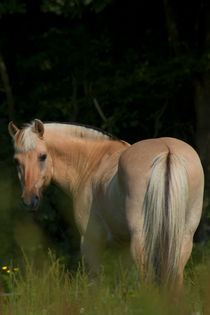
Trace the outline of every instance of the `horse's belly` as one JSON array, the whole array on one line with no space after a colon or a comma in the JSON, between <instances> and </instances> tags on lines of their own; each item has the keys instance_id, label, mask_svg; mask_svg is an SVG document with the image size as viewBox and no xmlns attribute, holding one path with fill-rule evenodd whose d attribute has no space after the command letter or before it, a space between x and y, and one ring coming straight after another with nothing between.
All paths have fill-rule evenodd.
<instances>
[{"instance_id":1,"label":"horse's belly","mask_svg":"<svg viewBox=\"0 0 210 315\"><path fill-rule=\"evenodd\" d=\"M117 209L113 209L111 206L110 208L106 210L103 214L103 219L106 226L107 236L107 242L111 244L111 243L116 244L127 242L130 240L130 235L127 222L125 217L121 214L124 212Z\"/></svg>"}]
</instances>

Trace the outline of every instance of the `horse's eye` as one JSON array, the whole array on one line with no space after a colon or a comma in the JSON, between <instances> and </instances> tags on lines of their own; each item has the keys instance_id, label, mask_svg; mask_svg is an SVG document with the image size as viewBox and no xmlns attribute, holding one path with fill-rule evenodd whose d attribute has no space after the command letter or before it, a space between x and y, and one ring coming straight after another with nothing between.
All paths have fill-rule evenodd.
<instances>
[{"instance_id":1,"label":"horse's eye","mask_svg":"<svg viewBox=\"0 0 210 315\"><path fill-rule=\"evenodd\" d=\"M46 160L47 156L47 154L41 154L39 157L39 161L41 161L42 162Z\"/></svg>"}]
</instances>

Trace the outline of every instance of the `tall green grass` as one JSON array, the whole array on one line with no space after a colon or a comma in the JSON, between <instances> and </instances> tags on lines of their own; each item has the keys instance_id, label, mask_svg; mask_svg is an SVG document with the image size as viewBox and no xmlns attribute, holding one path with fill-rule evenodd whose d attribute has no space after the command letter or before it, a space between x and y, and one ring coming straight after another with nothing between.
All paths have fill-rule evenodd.
<instances>
[{"instance_id":1,"label":"tall green grass","mask_svg":"<svg viewBox=\"0 0 210 315\"><path fill-rule=\"evenodd\" d=\"M0 267L7 265L11 273L1 269L0 284L0 314L32 315L91 314L109 315L116 314L172 315L182 314L205 315L210 313L210 243L204 247L200 245L194 246L193 253L185 271L184 289L180 298L175 302L169 293L154 286L142 286L137 280L135 268L125 271L118 258L118 253L114 250L111 260L108 255L106 264L98 282L89 280L82 264L78 267L77 271L70 273L64 264L65 259L59 261L50 251L47 259L46 248L51 245L40 228L29 215L22 211L15 202L18 198L12 183L2 179L11 177L4 175L0 181L0 220ZM18 248L23 248L26 254L22 263L21 252ZM75 263L73 259L69 269L74 270ZM14 267L19 267L19 271L14 271Z\"/></svg>"},{"instance_id":2,"label":"tall green grass","mask_svg":"<svg viewBox=\"0 0 210 315\"><path fill-rule=\"evenodd\" d=\"M17 272L12 272L8 276L7 288L12 293L8 296L4 296L2 291L0 303L0 314L30 315L79 314L98 314L102 315L121 314L152 314L163 315L168 314L172 315L183 314L210 314L210 264L208 258L204 261L195 263L191 260L185 275L185 282L183 292L180 298L175 302L169 293L154 286L142 286L136 280L132 272L128 274L124 274L122 269L118 275L102 273L98 281L89 280L82 264L80 265L75 273L71 274L67 271L64 265L49 252L49 257L48 262L37 268L25 256L25 265L24 269Z\"/></svg>"}]
</instances>

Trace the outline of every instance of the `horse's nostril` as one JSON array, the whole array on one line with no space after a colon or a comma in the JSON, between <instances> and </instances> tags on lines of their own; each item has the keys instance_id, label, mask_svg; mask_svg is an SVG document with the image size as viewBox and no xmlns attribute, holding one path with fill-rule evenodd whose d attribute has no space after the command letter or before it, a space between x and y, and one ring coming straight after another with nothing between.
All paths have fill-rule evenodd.
<instances>
[{"instance_id":1,"label":"horse's nostril","mask_svg":"<svg viewBox=\"0 0 210 315\"><path fill-rule=\"evenodd\" d=\"M37 209L39 205L40 199L38 195L35 195L34 198L32 207L33 209Z\"/></svg>"},{"instance_id":2,"label":"horse's nostril","mask_svg":"<svg viewBox=\"0 0 210 315\"><path fill-rule=\"evenodd\" d=\"M39 206L40 198L39 196L35 194L32 198L29 199L25 199L23 196L21 199L23 204L26 209L31 210L36 210Z\"/></svg>"},{"instance_id":3,"label":"horse's nostril","mask_svg":"<svg viewBox=\"0 0 210 315\"><path fill-rule=\"evenodd\" d=\"M22 197L21 198L22 203L25 207L29 207L30 205L30 201Z\"/></svg>"}]
</instances>

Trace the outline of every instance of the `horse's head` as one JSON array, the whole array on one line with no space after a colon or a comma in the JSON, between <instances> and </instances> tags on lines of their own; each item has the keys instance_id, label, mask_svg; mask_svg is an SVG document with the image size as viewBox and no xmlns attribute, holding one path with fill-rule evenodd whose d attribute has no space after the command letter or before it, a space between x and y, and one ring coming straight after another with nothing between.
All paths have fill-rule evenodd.
<instances>
[{"instance_id":1,"label":"horse's head","mask_svg":"<svg viewBox=\"0 0 210 315\"><path fill-rule=\"evenodd\" d=\"M44 139L44 124L39 120L35 119L33 123L27 126L22 129L18 129L11 121L8 127L10 134L14 141L14 147L15 151L14 158L15 163L17 164L18 176L20 180L22 188L22 200L25 207L30 210L35 210L39 207L40 199L43 188L49 185L52 175L52 163L50 155L48 154L46 145Z\"/></svg>"}]
</instances>

